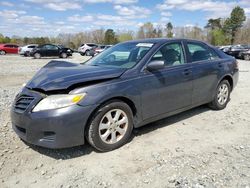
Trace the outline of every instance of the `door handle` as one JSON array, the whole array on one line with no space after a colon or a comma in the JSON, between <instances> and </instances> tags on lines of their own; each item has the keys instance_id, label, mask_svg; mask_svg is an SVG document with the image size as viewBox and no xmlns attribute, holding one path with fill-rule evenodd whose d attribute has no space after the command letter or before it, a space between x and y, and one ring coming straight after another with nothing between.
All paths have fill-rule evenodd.
<instances>
[{"instance_id":1,"label":"door handle","mask_svg":"<svg viewBox=\"0 0 250 188\"><path fill-rule=\"evenodd\" d=\"M185 69L183 72L183 75L187 76L191 74L193 72L189 69Z\"/></svg>"}]
</instances>

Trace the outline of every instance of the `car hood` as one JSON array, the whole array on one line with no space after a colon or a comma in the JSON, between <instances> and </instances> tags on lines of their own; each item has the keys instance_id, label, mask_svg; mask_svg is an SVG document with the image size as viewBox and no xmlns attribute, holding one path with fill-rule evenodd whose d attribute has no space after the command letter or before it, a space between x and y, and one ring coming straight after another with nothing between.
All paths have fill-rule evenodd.
<instances>
[{"instance_id":1,"label":"car hood","mask_svg":"<svg viewBox=\"0 0 250 188\"><path fill-rule=\"evenodd\" d=\"M81 64L72 63L63 61L51 61L46 65L39 70L34 76L26 85L27 88L45 91L63 90L68 89L72 86L76 85L78 86L95 81L99 81L116 78L120 77L124 73L126 69L113 68L109 68L98 66L93 66Z\"/></svg>"}]
</instances>

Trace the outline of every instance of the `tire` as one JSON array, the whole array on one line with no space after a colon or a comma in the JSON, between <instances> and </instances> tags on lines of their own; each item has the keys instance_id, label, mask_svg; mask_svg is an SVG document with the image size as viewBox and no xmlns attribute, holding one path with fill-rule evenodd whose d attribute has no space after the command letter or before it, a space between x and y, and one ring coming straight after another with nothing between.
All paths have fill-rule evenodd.
<instances>
[{"instance_id":1,"label":"tire","mask_svg":"<svg viewBox=\"0 0 250 188\"><path fill-rule=\"evenodd\" d=\"M119 101L111 101L105 104L98 109L94 115L93 115L89 125L86 129L86 139L93 147L102 152L110 151L118 148L127 143L130 138L133 127L133 114L131 109L126 103Z\"/></svg>"},{"instance_id":2,"label":"tire","mask_svg":"<svg viewBox=\"0 0 250 188\"><path fill-rule=\"evenodd\" d=\"M249 61L250 59L250 55L249 54L245 54L247 55L244 55L244 60L245 60Z\"/></svg>"},{"instance_id":3,"label":"tire","mask_svg":"<svg viewBox=\"0 0 250 188\"><path fill-rule=\"evenodd\" d=\"M226 80L222 80L219 84L216 90L216 92L213 101L209 103L209 107L214 110L221 110L225 108L230 100L231 88L231 87L228 81Z\"/></svg>"},{"instance_id":4,"label":"tire","mask_svg":"<svg viewBox=\"0 0 250 188\"><path fill-rule=\"evenodd\" d=\"M67 58L68 57L66 53L62 53L60 56L60 57L65 58Z\"/></svg>"},{"instance_id":5,"label":"tire","mask_svg":"<svg viewBox=\"0 0 250 188\"><path fill-rule=\"evenodd\" d=\"M24 57L28 57L29 56L29 52L27 50L24 54Z\"/></svg>"},{"instance_id":6,"label":"tire","mask_svg":"<svg viewBox=\"0 0 250 188\"><path fill-rule=\"evenodd\" d=\"M86 50L85 54L86 56L90 56L91 55L89 50Z\"/></svg>"},{"instance_id":7,"label":"tire","mask_svg":"<svg viewBox=\"0 0 250 188\"><path fill-rule=\"evenodd\" d=\"M0 50L0 55L6 55L6 52L4 50Z\"/></svg>"},{"instance_id":8,"label":"tire","mask_svg":"<svg viewBox=\"0 0 250 188\"><path fill-rule=\"evenodd\" d=\"M35 53L34 56L35 59L40 59L41 58L41 54L39 53Z\"/></svg>"}]
</instances>

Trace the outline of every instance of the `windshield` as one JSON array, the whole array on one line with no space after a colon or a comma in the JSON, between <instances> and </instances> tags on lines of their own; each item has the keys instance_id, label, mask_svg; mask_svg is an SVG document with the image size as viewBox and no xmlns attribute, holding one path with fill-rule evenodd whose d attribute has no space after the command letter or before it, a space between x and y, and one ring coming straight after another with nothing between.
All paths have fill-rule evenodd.
<instances>
[{"instance_id":1,"label":"windshield","mask_svg":"<svg viewBox=\"0 0 250 188\"><path fill-rule=\"evenodd\" d=\"M89 60L86 64L96 66L104 66L118 68L127 68L127 69L131 68L139 62L146 54L153 45L153 43L139 43L131 42L129 43L124 43L116 45L110 48L109 48L95 57Z\"/></svg>"}]
</instances>

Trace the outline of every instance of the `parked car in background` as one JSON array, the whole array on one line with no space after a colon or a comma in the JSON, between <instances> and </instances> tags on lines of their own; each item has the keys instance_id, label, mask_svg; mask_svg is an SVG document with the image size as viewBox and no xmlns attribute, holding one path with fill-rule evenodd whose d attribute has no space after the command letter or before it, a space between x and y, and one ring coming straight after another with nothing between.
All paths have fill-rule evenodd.
<instances>
[{"instance_id":1,"label":"parked car in background","mask_svg":"<svg viewBox=\"0 0 250 188\"><path fill-rule=\"evenodd\" d=\"M96 48L95 49L95 53L100 53L107 49L111 47L113 45L100 45Z\"/></svg>"},{"instance_id":2,"label":"parked car in background","mask_svg":"<svg viewBox=\"0 0 250 188\"><path fill-rule=\"evenodd\" d=\"M239 73L238 64L236 59L211 46L199 41L184 39L145 39L120 43L106 50L83 64L78 64L62 61L52 61L43 67L24 87L16 97L11 108L11 119L14 130L22 140L32 144L50 148L61 148L81 145L88 141L92 146L101 151L109 151L118 148L126 143L130 138L133 129L192 108L204 104L215 110L221 110L225 108L230 100L230 94L237 84Z\"/></svg>"},{"instance_id":3,"label":"parked car in background","mask_svg":"<svg viewBox=\"0 0 250 188\"><path fill-rule=\"evenodd\" d=\"M221 46L217 48L226 53L230 48L231 47L233 46L231 45L227 45L225 46Z\"/></svg>"},{"instance_id":4,"label":"parked car in background","mask_svg":"<svg viewBox=\"0 0 250 188\"><path fill-rule=\"evenodd\" d=\"M18 52L18 50L19 46L14 44L0 44L0 55L4 55L8 53L13 54L17 54Z\"/></svg>"},{"instance_id":5,"label":"parked car in background","mask_svg":"<svg viewBox=\"0 0 250 188\"><path fill-rule=\"evenodd\" d=\"M61 45L47 44L43 44L45 45L40 45L35 48L30 52L30 56L32 56L37 59L43 57L57 57L55 56L62 58L68 58L66 57L72 56L73 51L69 48L67 48Z\"/></svg>"},{"instance_id":6,"label":"parked car in background","mask_svg":"<svg viewBox=\"0 0 250 188\"><path fill-rule=\"evenodd\" d=\"M36 44L31 44L21 47L19 47L18 52L20 55L26 56L30 56L30 52L36 47L39 45Z\"/></svg>"},{"instance_id":7,"label":"parked car in background","mask_svg":"<svg viewBox=\"0 0 250 188\"><path fill-rule=\"evenodd\" d=\"M240 53L248 50L249 48L250 50L250 46L246 45L235 45L228 48L229 49L224 50L225 53L232 56L236 58L240 58Z\"/></svg>"},{"instance_id":8,"label":"parked car in background","mask_svg":"<svg viewBox=\"0 0 250 188\"><path fill-rule=\"evenodd\" d=\"M241 52L239 54L240 59L249 60L250 60L250 48L249 50Z\"/></svg>"},{"instance_id":9,"label":"parked car in background","mask_svg":"<svg viewBox=\"0 0 250 188\"><path fill-rule=\"evenodd\" d=\"M90 50L91 52L91 49L98 47L98 45L93 43L84 43L86 44L82 44L78 49L78 51L82 56L87 55L85 56L90 56L91 55Z\"/></svg>"}]
</instances>

